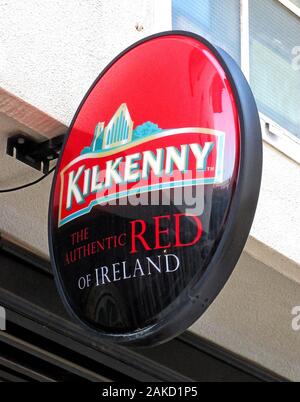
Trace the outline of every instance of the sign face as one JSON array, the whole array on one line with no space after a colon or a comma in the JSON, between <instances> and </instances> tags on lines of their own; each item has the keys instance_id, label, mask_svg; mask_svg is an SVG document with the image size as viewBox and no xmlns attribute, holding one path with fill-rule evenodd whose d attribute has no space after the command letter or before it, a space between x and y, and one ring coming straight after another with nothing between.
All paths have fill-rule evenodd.
<instances>
[{"instance_id":1,"label":"sign face","mask_svg":"<svg viewBox=\"0 0 300 402\"><path fill-rule=\"evenodd\" d=\"M152 36L132 46L116 58L100 75L84 99L73 120L61 154L52 188L49 216L49 238L51 259L59 291L69 311L89 330L93 331L107 341L136 345L151 345L165 341L179 334L200 317L217 296L231 274L244 246L253 220L261 179L261 137L258 113L249 87L238 66L224 51L215 48L201 37L185 32L173 31Z\"/></svg>"}]
</instances>

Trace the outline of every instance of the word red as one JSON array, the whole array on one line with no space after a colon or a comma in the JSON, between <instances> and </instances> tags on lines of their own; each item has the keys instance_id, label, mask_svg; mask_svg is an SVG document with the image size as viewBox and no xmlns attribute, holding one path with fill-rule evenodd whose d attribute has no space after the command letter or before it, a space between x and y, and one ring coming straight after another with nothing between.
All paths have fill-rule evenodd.
<instances>
[{"instance_id":1,"label":"word red","mask_svg":"<svg viewBox=\"0 0 300 402\"><path fill-rule=\"evenodd\" d=\"M175 214L173 215L157 216L153 217L154 223L154 236L155 242L154 246L149 245L149 243L145 238L149 230L153 231L153 223L147 226L147 222L143 220L136 220L131 222L131 255L138 252L137 244L138 244L148 251L153 250L185 247L191 246L197 243L201 239L202 231L202 223L198 216L187 214ZM193 219L196 229L196 233L193 239L186 243L182 243L180 236L180 228L184 219ZM175 237L170 235L170 227L173 219L175 230ZM166 221L170 223L166 228ZM162 240L162 236L164 236L164 241ZM169 241L165 241L167 237Z\"/></svg>"}]
</instances>

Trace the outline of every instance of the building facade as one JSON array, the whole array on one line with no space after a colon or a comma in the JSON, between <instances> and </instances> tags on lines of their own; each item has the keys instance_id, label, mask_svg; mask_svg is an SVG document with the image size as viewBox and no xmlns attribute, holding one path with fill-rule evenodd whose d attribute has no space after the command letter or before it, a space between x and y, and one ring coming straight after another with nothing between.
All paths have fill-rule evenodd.
<instances>
[{"instance_id":1,"label":"building facade","mask_svg":"<svg viewBox=\"0 0 300 402\"><path fill-rule=\"evenodd\" d=\"M300 0L150 0L50 0L0 1L0 190L21 185L41 177L41 173L5 154L7 139L14 133L22 131L42 141L65 133L80 102L94 80L108 63L125 48L143 37L162 31L173 30L185 30L196 32L227 51L241 67L253 90L260 113L264 156L263 179L258 209L249 239L235 271L225 288L203 317L190 328L189 334L207 341L277 376L296 381L300 381L300 331L297 324L300 302L300 34ZM26 250L35 261L49 261L47 234L48 203L52 175L34 186L17 192L1 194L0 233L4 249L11 248ZM91 147L97 149L97 141L109 148L129 139L132 134L131 119L128 111L122 107L112 123L123 125L122 136L116 138L114 126L105 129L100 121ZM38 303L41 283L26 281L33 295L39 295L31 304ZM2 281L16 285L8 272L3 272ZM0 299L0 305L9 308L4 290Z\"/></svg>"}]
</instances>

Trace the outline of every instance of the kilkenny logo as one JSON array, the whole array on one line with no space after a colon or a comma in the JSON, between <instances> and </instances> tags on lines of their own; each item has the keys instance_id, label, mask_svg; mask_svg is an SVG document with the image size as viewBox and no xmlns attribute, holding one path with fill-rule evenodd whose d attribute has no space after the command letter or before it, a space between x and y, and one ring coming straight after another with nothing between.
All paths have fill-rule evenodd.
<instances>
[{"instance_id":1,"label":"kilkenny logo","mask_svg":"<svg viewBox=\"0 0 300 402\"><path fill-rule=\"evenodd\" d=\"M133 122L132 120L126 104L124 103L119 108L105 129L105 123L99 123L96 127L93 140L90 146L83 149L82 154L107 151L135 141L140 140L154 134L157 134L163 132L157 125L151 122L147 122L139 126L133 131Z\"/></svg>"},{"instance_id":2,"label":"kilkenny logo","mask_svg":"<svg viewBox=\"0 0 300 402\"><path fill-rule=\"evenodd\" d=\"M124 102L108 123L100 122L96 125L92 141L89 145L84 147L78 157L60 170L60 192L59 227L85 214L89 213L94 206L110 203L136 195L158 191L166 191L171 189L222 183L223 179L223 173L225 138L225 132L204 128L194 127L163 129L156 124L150 121L135 127L127 106Z\"/></svg>"}]
</instances>

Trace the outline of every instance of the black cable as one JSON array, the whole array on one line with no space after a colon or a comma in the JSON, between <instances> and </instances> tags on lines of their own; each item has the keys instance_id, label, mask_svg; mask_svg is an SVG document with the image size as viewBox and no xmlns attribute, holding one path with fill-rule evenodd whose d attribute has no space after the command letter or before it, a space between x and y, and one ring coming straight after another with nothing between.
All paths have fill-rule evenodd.
<instances>
[{"instance_id":1,"label":"black cable","mask_svg":"<svg viewBox=\"0 0 300 402\"><path fill-rule=\"evenodd\" d=\"M54 171L56 167L53 167L53 168L49 170L49 172L45 174L38 179L30 183L25 184L14 188L2 190L0 190L0 193L7 193L17 191L34 185L40 182L48 176Z\"/></svg>"}]
</instances>

